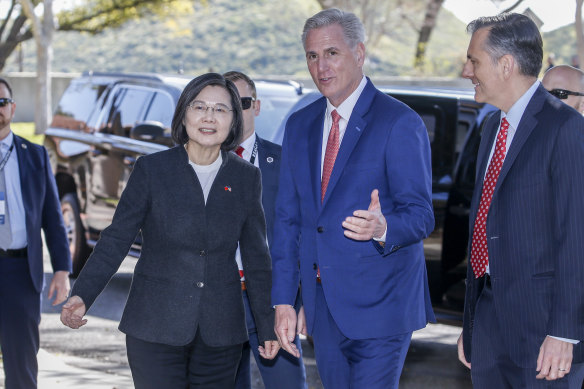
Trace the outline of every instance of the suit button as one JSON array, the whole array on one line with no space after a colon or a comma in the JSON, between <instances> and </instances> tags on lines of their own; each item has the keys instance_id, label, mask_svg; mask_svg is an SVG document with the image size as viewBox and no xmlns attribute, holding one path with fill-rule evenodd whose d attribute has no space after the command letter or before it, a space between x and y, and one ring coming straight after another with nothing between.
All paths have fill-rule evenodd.
<instances>
[{"instance_id":1,"label":"suit button","mask_svg":"<svg viewBox=\"0 0 584 389\"><path fill-rule=\"evenodd\" d=\"M317 228L317 232L320 233L324 232L324 227L320 226Z\"/></svg>"},{"instance_id":2,"label":"suit button","mask_svg":"<svg viewBox=\"0 0 584 389\"><path fill-rule=\"evenodd\" d=\"M202 288L204 287L204 283L202 282L197 282L196 285L198 288Z\"/></svg>"},{"instance_id":3,"label":"suit button","mask_svg":"<svg viewBox=\"0 0 584 389\"><path fill-rule=\"evenodd\" d=\"M200 252L200 256L206 256L206 251L205 250L201 250Z\"/></svg>"}]
</instances>

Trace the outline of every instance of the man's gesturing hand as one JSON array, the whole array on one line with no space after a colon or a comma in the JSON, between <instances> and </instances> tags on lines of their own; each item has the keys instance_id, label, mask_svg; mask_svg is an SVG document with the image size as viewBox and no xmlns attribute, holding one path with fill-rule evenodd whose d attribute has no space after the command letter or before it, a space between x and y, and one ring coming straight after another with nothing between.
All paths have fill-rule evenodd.
<instances>
[{"instance_id":1,"label":"man's gesturing hand","mask_svg":"<svg viewBox=\"0 0 584 389\"><path fill-rule=\"evenodd\" d=\"M345 229L344 233L347 237L355 240L364 241L370 240L373 238L381 238L386 231L387 222L381 211L381 207L379 199L379 193L377 189L374 189L371 194L371 201L368 210L357 210L353 212L353 216L348 216L342 224Z\"/></svg>"},{"instance_id":2,"label":"man's gesturing hand","mask_svg":"<svg viewBox=\"0 0 584 389\"><path fill-rule=\"evenodd\" d=\"M295 309L290 305L277 305L275 312L275 332L281 347L292 355L298 358L300 357L300 353L295 344L293 343L296 335L297 326L297 319Z\"/></svg>"}]
</instances>

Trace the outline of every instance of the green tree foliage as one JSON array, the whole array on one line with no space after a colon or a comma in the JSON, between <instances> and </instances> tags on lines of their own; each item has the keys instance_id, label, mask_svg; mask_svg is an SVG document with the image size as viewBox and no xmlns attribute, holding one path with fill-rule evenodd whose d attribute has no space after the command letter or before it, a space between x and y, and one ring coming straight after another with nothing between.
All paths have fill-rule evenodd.
<instances>
[{"instance_id":1,"label":"green tree foliage","mask_svg":"<svg viewBox=\"0 0 584 389\"><path fill-rule=\"evenodd\" d=\"M119 27L129 20L138 18L153 13L162 14L174 12L185 8L185 4L190 3L185 0L87 0L80 5L72 9L64 10L57 15L58 21L57 26L58 31L83 31L95 34L113 27ZM2 1L7 10L0 22L0 71L4 69L7 60L20 44L29 40L33 37L31 22L28 18L17 0ZM34 6L42 5L43 0L32 0Z\"/></svg>"}]
</instances>

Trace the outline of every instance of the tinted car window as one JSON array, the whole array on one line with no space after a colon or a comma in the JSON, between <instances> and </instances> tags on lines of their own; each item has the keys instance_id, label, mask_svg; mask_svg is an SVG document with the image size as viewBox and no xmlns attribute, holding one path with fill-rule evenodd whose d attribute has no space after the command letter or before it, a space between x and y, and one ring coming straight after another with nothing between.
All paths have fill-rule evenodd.
<instances>
[{"instance_id":1,"label":"tinted car window","mask_svg":"<svg viewBox=\"0 0 584 389\"><path fill-rule=\"evenodd\" d=\"M94 109L97 101L105 89L106 85L95 84L89 81L73 81L69 86L61 98L54 114L52 126L65 128L84 129L89 117Z\"/></svg>"},{"instance_id":2,"label":"tinted car window","mask_svg":"<svg viewBox=\"0 0 584 389\"><path fill-rule=\"evenodd\" d=\"M152 98L153 92L147 89L128 87L123 87L116 92L108 120L104 131L116 135L128 137L130 129L139 121L142 119L144 110Z\"/></svg>"},{"instance_id":3,"label":"tinted car window","mask_svg":"<svg viewBox=\"0 0 584 389\"><path fill-rule=\"evenodd\" d=\"M157 92L154 97L149 107L144 120L151 121L156 121L162 123L165 128L170 128L175 107L172 97L168 94L160 92Z\"/></svg>"}]
</instances>

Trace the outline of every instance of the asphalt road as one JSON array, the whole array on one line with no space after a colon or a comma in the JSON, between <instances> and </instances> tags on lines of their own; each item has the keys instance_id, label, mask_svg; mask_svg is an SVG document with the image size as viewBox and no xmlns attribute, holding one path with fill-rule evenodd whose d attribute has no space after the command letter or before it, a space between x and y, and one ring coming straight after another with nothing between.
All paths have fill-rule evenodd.
<instances>
[{"instance_id":1,"label":"asphalt road","mask_svg":"<svg viewBox=\"0 0 584 389\"><path fill-rule=\"evenodd\" d=\"M89 312L87 325L79 330L72 330L62 325L59 320L60 307L53 307L44 299L41 326L41 348L64 359L70 366L109 372L113 374L130 377L126 356L124 335L116 329L123 310L131 280L135 259L128 257ZM400 383L400 388L412 389L417 388L455 389L472 387L468 370L457 361L456 342L461 328L439 324L431 324L426 328L415 333L406 360ZM313 350L308 341L303 341L304 360L306 367L309 389L318 389L322 388L316 367ZM252 367L252 377L254 389L264 388L254 363ZM46 273L46 284L49 285L51 274ZM46 258L45 268L50 270L50 264Z\"/></svg>"}]
</instances>

